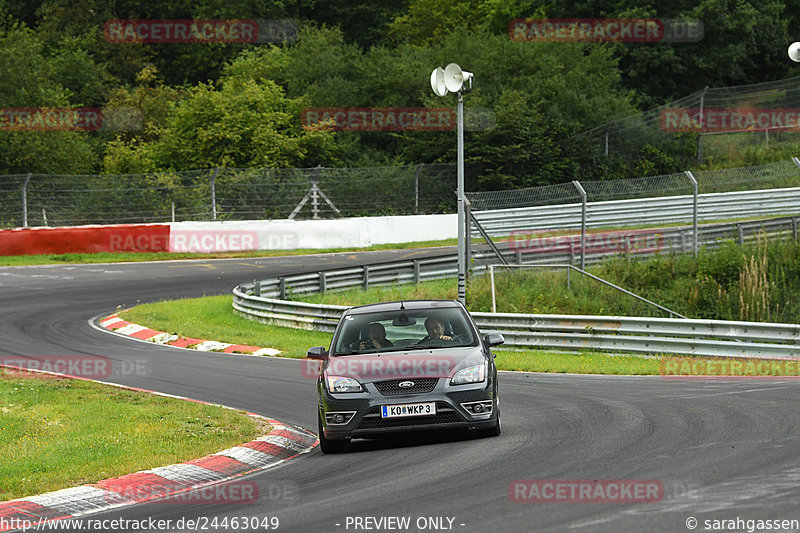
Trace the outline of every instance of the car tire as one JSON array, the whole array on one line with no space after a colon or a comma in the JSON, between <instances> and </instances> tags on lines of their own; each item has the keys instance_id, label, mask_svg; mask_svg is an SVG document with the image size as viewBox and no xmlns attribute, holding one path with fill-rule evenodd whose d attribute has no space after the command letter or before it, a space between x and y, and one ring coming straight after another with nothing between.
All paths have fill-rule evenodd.
<instances>
[{"instance_id":1,"label":"car tire","mask_svg":"<svg viewBox=\"0 0 800 533\"><path fill-rule=\"evenodd\" d=\"M329 439L325 438L321 416L318 414L318 428L320 447L321 452L326 454L341 453L346 451L348 446L348 439Z\"/></svg>"},{"instance_id":2,"label":"car tire","mask_svg":"<svg viewBox=\"0 0 800 533\"><path fill-rule=\"evenodd\" d=\"M501 425L501 418L500 414L499 405L497 407L497 414L496 421L495 425L489 428L483 429L478 431L478 435L481 437L491 437L500 436L502 428Z\"/></svg>"}]
</instances>

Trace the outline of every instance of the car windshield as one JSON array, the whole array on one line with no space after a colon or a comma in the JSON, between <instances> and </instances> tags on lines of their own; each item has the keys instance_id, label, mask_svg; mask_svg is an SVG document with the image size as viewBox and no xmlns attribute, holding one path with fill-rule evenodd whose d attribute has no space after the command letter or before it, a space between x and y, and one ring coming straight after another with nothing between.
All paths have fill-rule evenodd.
<instances>
[{"instance_id":1,"label":"car windshield","mask_svg":"<svg viewBox=\"0 0 800 533\"><path fill-rule=\"evenodd\" d=\"M471 346L476 345L476 337L461 309L443 309L401 310L386 312L348 315L344 319L335 344L334 353L341 355L450 347Z\"/></svg>"}]
</instances>

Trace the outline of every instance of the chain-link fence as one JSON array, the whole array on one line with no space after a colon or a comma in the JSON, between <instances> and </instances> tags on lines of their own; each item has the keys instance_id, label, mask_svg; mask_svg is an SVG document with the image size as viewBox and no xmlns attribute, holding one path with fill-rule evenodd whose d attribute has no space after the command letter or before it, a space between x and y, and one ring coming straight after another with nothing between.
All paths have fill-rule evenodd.
<instances>
[{"instance_id":1,"label":"chain-link fence","mask_svg":"<svg viewBox=\"0 0 800 533\"><path fill-rule=\"evenodd\" d=\"M619 200L657 198L692 195L694 191L693 179L685 172L675 174L616 180L585 181L512 190L475 192L467 192L466 195L475 211L486 211L580 203L582 199L581 188L585 191L588 202L601 202ZM694 171L690 174L697 182L699 194L704 194L776 189L800 187L800 160L794 159L755 166L716 170ZM636 216L636 212L629 215Z\"/></svg>"},{"instance_id":2,"label":"chain-link fence","mask_svg":"<svg viewBox=\"0 0 800 533\"><path fill-rule=\"evenodd\" d=\"M777 146L795 143L800 137L800 123L797 111L800 107L800 76L787 79L748 85L704 89L662 106L645 111L639 114L611 121L576 135L573 139L584 150L606 157L626 157L639 156L642 146L667 147L671 153L684 152L698 163L740 152L750 146Z\"/></svg>"},{"instance_id":3,"label":"chain-link fence","mask_svg":"<svg viewBox=\"0 0 800 533\"><path fill-rule=\"evenodd\" d=\"M0 176L0 227L59 226L204 220L228 220L326 218L342 216L399 215L456 212L456 165L421 165L362 168L266 169L218 169L127 175L50 175L32 174ZM465 182L470 183L475 172L468 168Z\"/></svg>"}]
</instances>

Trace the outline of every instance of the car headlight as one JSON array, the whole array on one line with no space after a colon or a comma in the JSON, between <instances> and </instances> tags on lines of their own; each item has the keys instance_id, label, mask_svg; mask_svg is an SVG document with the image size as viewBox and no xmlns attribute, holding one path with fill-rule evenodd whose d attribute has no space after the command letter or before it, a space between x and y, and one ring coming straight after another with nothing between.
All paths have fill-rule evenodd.
<instances>
[{"instance_id":1,"label":"car headlight","mask_svg":"<svg viewBox=\"0 0 800 533\"><path fill-rule=\"evenodd\" d=\"M338 376L326 376L328 390L333 393L363 392L364 390L359 382L353 378Z\"/></svg>"},{"instance_id":2,"label":"car headlight","mask_svg":"<svg viewBox=\"0 0 800 533\"><path fill-rule=\"evenodd\" d=\"M484 364L481 364L465 368L456 373L451 380L451 385L456 385L474 383L478 383L484 381L486 372Z\"/></svg>"}]
</instances>

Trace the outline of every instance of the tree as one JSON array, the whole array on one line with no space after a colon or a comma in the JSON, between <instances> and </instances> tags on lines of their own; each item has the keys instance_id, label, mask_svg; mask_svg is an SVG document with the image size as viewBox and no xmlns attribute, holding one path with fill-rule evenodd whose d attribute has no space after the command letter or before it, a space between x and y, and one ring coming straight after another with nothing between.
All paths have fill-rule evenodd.
<instances>
[{"instance_id":1,"label":"tree","mask_svg":"<svg viewBox=\"0 0 800 533\"><path fill-rule=\"evenodd\" d=\"M105 160L106 171L111 173L156 171L161 169L182 170L222 167L275 167L314 166L325 161L331 150L330 133L322 131L306 131L300 127L299 114L304 104L301 99L294 100L286 98L281 88L271 81L226 77L217 86L210 84L199 84L186 91L182 99L174 101L162 125L155 125L146 131L149 139L136 138L127 140L118 140L109 144Z\"/></svg>"},{"instance_id":2,"label":"tree","mask_svg":"<svg viewBox=\"0 0 800 533\"><path fill-rule=\"evenodd\" d=\"M80 173L90 171L94 159L88 133L71 131L36 131L28 128L15 131L10 123L13 119L11 111L16 108L66 107L70 105L70 91L55 80L59 65L57 60L44 55L42 44L35 33L21 25L15 23L8 29L0 29L0 72L5 73L0 79L0 100L3 104L4 111L0 128L0 173L6 174L21 173Z\"/></svg>"}]
</instances>

